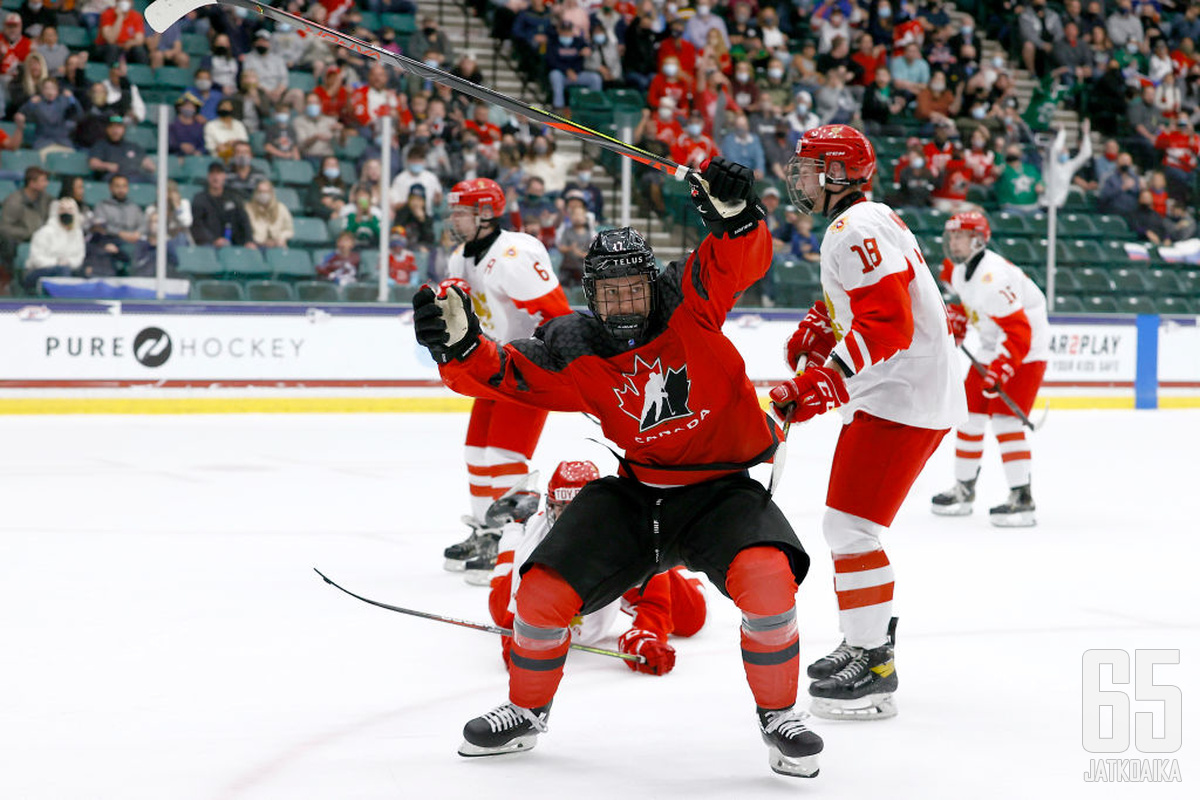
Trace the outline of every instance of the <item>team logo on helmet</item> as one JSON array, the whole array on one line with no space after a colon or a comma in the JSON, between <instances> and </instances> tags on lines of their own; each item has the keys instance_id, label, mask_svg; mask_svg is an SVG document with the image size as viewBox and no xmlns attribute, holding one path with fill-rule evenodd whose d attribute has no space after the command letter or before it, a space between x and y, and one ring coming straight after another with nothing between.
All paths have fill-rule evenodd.
<instances>
[{"instance_id":1,"label":"team logo on helmet","mask_svg":"<svg viewBox=\"0 0 1200 800\"><path fill-rule=\"evenodd\" d=\"M678 368L668 368L664 370L658 358L650 365L639 356L635 358L634 373L624 375L625 386L614 389L620 408L623 412L639 422L641 433L670 420L691 416L693 412L688 405L690 386L686 363Z\"/></svg>"}]
</instances>

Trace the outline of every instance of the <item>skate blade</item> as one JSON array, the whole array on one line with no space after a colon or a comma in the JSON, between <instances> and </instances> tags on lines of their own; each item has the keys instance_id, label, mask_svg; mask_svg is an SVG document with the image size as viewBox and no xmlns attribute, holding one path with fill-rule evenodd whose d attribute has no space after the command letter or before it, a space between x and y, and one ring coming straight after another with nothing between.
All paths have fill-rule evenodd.
<instances>
[{"instance_id":1,"label":"skate blade","mask_svg":"<svg viewBox=\"0 0 1200 800\"><path fill-rule=\"evenodd\" d=\"M949 505L932 505L931 508L933 514L941 516L965 516L970 515L973 511L973 505L970 503L960 503Z\"/></svg>"},{"instance_id":2,"label":"skate blade","mask_svg":"<svg viewBox=\"0 0 1200 800\"><path fill-rule=\"evenodd\" d=\"M819 773L818 755L798 757L791 757L784 755L777 747L769 747L769 767L778 774L794 777L800 777L809 778L816 777Z\"/></svg>"},{"instance_id":3,"label":"skate blade","mask_svg":"<svg viewBox=\"0 0 1200 800\"><path fill-rule=\"evenodd\" d=\"M485 571L477 570L466 570L464 573L464 581L468 584L478 586L489 587L492 573L490 569Z\"/></svg>"},{"instance_id":4,"label":"skate blade","mask_svg":"<svg viewBox=\"0 0 1200 800\"><path fill-rule=\"evenodd\" d=\"M499 747L490 748L476 745L464 740L457 751L460 756L472 758L502 755L523 752L533 749L537 740L537 733L529 735L518 737Z\"/></svg>"},{"instance_id":5,"label":"skate blade","mask_svg":"<svg viewBox=\"0 0 1200 800\"><path fill-rule=\"evenodd\" d=\"M994 514L990 515L990 521L992 525L999 527L1033 527L1037 525L1034 511L1026 511L1013 514Z\"/></svg>"},{"instance_id":6,"label":"skate blade","mask_svg":"<svg viewBox=\"0 0 1200 800\"><path fill-rule=\"evenodd\" d=\"M891 692L874 694L851 700L837 700L826 698L813 698L809 711L814 716L829 720L863 720L884 719L896 716L898 712L894 696Z\"/></svg>"},{"instance_id":7,"label":"skate blade","mask_svg":"<svg viewBox=\"0 0 1200 800\"><path fill-rule=\"evenodd\" d=\"M443 565L446 571L457 572L461 572L465 571L466 559L460 560L446 558Z\"/></svg>"}]
</instances>

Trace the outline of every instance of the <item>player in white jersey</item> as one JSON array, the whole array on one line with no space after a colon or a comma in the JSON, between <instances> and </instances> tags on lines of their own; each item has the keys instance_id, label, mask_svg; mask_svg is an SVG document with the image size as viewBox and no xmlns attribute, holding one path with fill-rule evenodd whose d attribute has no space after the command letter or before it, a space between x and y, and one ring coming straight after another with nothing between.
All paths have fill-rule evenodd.
<instances>
[{"instance_id":1,"label":"player in white jersey","mask_svg":"<svg viewBox=\"0 0 1200 800\"><path fill-rule=\"evenodd\" d=\"M989 419L996 436L1010 493L1006 502L990 509L990 522L1001 527L1035 526L1035 506L1031 493L1031 453L1021 421L999 397L1001 388L1028 417L1042 382L1049 353L1050 337L1046 301L1040 289L1016 266L986 247L992 233L987 219L979 212L964 212L946 221L943 239L946 257L940 279L958 296L961 305L951 304L949 312L956 339L961 343L968 321L978 329L982 348L975 358L988 366L985 373L969 369L965 384L969 416L956 433L955 486L932 499L933 513L952 516L971 514L983 448L984 433Z\"/></svg>"},{"instance_id":2,"label":"player in white jersey","mask_svg":"<svg viewBox=\"0 0 1200 800\"><path fill-rule=\"evenodd\" d=\"M457 183L448 194L449 222L453 234L460 243L448 261L449 280L467 290L483 332L501 344L530 337L541 322L571 312L547 251L537 238L523 233L500 230L499 224L506 202L502 188L492 179L476 179ZM528 460L532 457L548 412L504 400L476 399L473 404L466 436L465 453L470 486L471 516L464 519L473 530L469 539L445 549L445 568L461 571L472 558L494 559L499 533L482 527L488 506L523 480L529 471Z\"/></svg>"},{"instance_id":3,"label":"player in white jersey","mask_svg":"<svg viewBox=\"0 0 1200 800\"><path fill-rule=\"evenodd\" d=\"M572 642L587 645L595 644L608 635L621 610L633 617L632 626L618 638L620 652L644 656L645 663L625 661L632 670L657 675L667 674L675 664L675 651L668 642L668 635L690 637L703 627L706 617L706 602L702 584L698 578L687 576L680 567L650 577L644 586L630 589L619 599L591 613L576 617L570 624ZM520 584L521 567L550 530L558 516L588 482L600 478L599 471L591 461L564 461L559 464L549 482L545 509L524 520L510 522L504 526L495 569L491 572L489 606L492 619L502 627L510 628L514 625L516 592ZM511 639L504 636L502 655L508 665Z\"/></svg>"},{"instance_id":4,"label":"player in white jersey","mask_svg":"<svg viewBox=\"0 0 1200 800\"><path fill-rule=\"evenodd\" d=\"M819 212L831 220L821 245L821 280L826 302L815 303L787 344L789 364L795 370L801 356L808 358L802 373L770 391L777 414L795 423L840 406L845 422L833 457L822 529L832 552L843 644L808 668L813 714L828 718L870 719L895 715L894 693L898 685L894 662L893 572L880 540L924 465L950 428L966 415L961 374L940 291L914 236L888 205L868 201L863 193L877 167L873 145L857 130L847 125L828 125L805 132L787 169L788 188L794 204L806 213Z\"/></svg>"}]
</instances>

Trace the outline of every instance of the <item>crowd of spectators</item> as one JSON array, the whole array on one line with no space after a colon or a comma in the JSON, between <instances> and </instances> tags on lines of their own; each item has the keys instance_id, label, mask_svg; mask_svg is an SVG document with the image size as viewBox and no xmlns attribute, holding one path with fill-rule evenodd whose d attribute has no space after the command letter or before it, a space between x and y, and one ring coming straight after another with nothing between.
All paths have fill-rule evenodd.
<instances>
[{"instance_id":1,"label":"crowd of spectators","mask_svg":"<svg viewBox=\"0 0 1200 800\"><path fill-rule=\"evenodd\" d=\"M801 134L818 124L859 124L878 144L882 161L872 192L896 204L956 211L980 205L1025 215L1076 198L1131 220L1149 242L1174 242L1196 229L1188 210L1196 198L1200 62L1194 52L1200 17L1198 4L1165 0L1013 0L957 4L959 14L939 0L467 0L472 12L488 24L500 52L564 116L579 92L629 88L646 101L633 135L639 146L691 166L722 154L755 170L780 255L806 262L820 258L812 221L787 205L783 170ZM586 244L608 217L591 158L563 157L548 130L427 80L406 74L234 7L205 6L162 35L152 32L130 0L42 0L4 14L0 45L0 117L14 124L0 131L0 178L17 184L0 209L0 269L12 270L18 244L30 244L25 279L52 274L147 274L157 242L157 205L131 201L131 187L154 181L157 165L140 133L152 130L157 103L171 106L168 258L190 245L268 250L292 245L299 223L319 219L329 231L317 273L343 284L362 276L362 252L389 241L392 277L401 282L438 278L453 243L444 222L448 189L460 180L484 176L499 181L511 201L503 223L536 235L551 251L566 286L579 283ZM408 0L288 0L279 6L479 83L485 78L473 53L457 51L431 12ZM1083 140L1071 155L1042 110L1071 103L1091 117L1102 147ZM188 84L166 98L128 77L132 67L186 70ZM669 217L661 173L643 169L635 196L648 212ZM1025 67L1043 82L1028 109L1019 101L1010 63ZM57 153L86 153L86 175L46 175ZM311 164L313 180L284 187L276 181L287 161ZM364 14L415 14L412 30L364 23ZM7 153L34 150L40 163L9 170ZM67 48L57 34L67 27L85 30L84 44ZM204 52L184 47L184 37L204 37ZM107 183L107 197L91 206L97 181ZM1006 48L985 56L984 35ZM382 119L392 119L392 141L382 141ZM48 177L60 179L59 199L49 197ZM393 174L381 175L385 147ZM395 227L382 228L388 206Z\"/></svg>"}]
</instances>

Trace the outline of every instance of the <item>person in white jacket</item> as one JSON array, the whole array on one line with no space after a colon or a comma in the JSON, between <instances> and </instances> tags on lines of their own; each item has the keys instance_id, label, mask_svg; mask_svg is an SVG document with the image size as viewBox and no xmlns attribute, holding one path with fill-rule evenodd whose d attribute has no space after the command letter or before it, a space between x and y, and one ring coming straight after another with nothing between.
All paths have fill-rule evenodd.
<instances>
[{"instance_id":1,"label":"person in white jacket","mask_svg":"<svg viewBox=\"0 0 1200 800\"><path fill-rule=\"evenodd\" d=\"M1066 131L1060 127L1050 147L1044 172L1046 190L1041 199L1042 204L1048 209L1052 203L1055 208L1062 208L1068 195L1074 175L1085 165L1090 163L1093 153L1090 135L1090 121L1084 118L1079 131L1080 147L1076 155L1071 157L1066 146Z\"/></svg>"},{"instance_id":2,"label":"person in white jacket","mask_svg":"<svg viewBox=\"0 0 1200 800\"><path fill-rule=\"evenodd\" d=\"M26 260L23 284L30 293L35 292L39 278L54 276L67 276L82 266L85 254L85 244L76 201L71 198L62 198L51 204L49 216L44 225L35 232L31 240L29 254Z\"/></svg>"}]
</instances>

